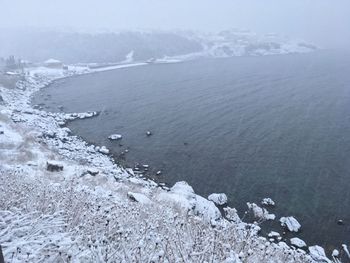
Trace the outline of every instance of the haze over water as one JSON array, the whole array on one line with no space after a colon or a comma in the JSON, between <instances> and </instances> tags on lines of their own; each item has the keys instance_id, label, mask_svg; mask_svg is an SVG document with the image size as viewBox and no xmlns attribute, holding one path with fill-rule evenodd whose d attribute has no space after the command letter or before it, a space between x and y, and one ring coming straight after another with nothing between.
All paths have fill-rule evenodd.
<instances>
[{"instance_id":1,"label":"haze over water","mask_svg":"<svg viewBox=\"0 0 350 263\"><path fill-rule=\"evenodd\" d=\"M174 64L157 64L98 73L64 79L39 92L33 103L44 103L50 111L58 111L58 105L63 105L66 112L101 111L97 118L75 121L69 124L73 132L94 143L107 146L117 156L128 147L124 163L132 167L136 162L151 165L151 174L162 169L163 175L157 179L171 185L177 181L185 180L200 194L206 196L213 192L225 192L229 198L229 205L237 208L241 215L247 209L245 202L260 202L263 197L271 197L277 204L275 209L269 210L277 215L277 221L282 216L295 216L302 225L302 232L295 235L307 241L308 245L319 244L328 249L350 241L350 74L350 53L322 52L307 54L258 57L238 57L223 59L205 59ZM111 142L106 138L115 132L123 135L122 142ZM344 220L345 226L336 225L338 218ZM268 227L281 232L277 223ZM154 134L148 138L145 134L148 129Z\"/></svg>"}]
</instances>

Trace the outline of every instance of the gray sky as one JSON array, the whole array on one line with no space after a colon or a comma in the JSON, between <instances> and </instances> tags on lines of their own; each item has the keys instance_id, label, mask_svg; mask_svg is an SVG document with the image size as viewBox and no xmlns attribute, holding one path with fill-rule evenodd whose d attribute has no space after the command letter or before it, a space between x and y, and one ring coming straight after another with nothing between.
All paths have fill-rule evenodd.
<instances>
[{"instance_id":1,"label":"gray sky","mask_svg":"<svg viewBox=\"0 0 350 263\"><path fill-rule=\"evenodd\" d=\"M0 0L0 26L4 27L23 26L50 27L67 27L81 29L159 29L163 30L172 29L192 29L204 31L216 31L231 28L243 28L262 33L274 32L308 40L327 47L350 46L350 0L215 0L96 0Z\"/></svg>"}]
</instances>

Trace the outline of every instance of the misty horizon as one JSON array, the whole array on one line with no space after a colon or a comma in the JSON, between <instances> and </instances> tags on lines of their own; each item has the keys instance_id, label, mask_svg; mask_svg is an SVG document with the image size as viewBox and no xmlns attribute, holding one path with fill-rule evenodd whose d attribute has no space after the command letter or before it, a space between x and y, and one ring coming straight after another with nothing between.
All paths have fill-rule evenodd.
<instances>
[{"instance_id":1,"label":"misty horizon","mask_svg":"<svg viewBox=\"0 0 350 263\"><path fill-rule=\"evenodd\" d=\"M126 31L149 30L165 31L184 30L207 32L217 32L233 28L246 29L261 34L275 33L304 40L326 48L347 48L350 44L350 3L346 1L333 1L327 0L317 1L288 1L280 2L272 0L262 2L254 0L250 1L231 1L225 0L218 3L211 1L193 1L189 3L183 0L164 3L158 0L149 1L139 0L138 3L106 0L97 2L80 0L72 2L65 0L53 3L41 0L25 1L18 0L12 1L5 0L1 2L2 15L0 19L0 28L56 28L77 31L93 32L110 31Z\"/></svg>"}]
</instances>

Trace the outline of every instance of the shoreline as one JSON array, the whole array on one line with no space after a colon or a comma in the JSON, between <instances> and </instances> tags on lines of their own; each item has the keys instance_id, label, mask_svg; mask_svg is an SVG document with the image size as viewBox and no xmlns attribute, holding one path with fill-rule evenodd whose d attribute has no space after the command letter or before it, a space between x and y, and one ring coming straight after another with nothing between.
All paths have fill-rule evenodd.
<instances>
[{"instance_id":1,"label":"shoreline","mask_svg":"<svg viewBox=\"0 0 350 263\"><path fill-rule=\"evenodd\" d=\"M241 240L245 245L239 250L232 249L232 256L236 261L227 262L239 262L242 258L254 260L264 258L264 262L292 262L320 262L314 256L307 254L302 250L290 247L284 242L272 242L258 235L260 228L257 224L242 223L233 207L226 210L229 220L218 214L218 208L210 201L194 193L192 187L183 182L179 182L171 188L165 188L161 187L151 180L137 177L131 169L123 168L116 164L102 147L88 144L79 137L70 135L70 130L63 125L67 122L78 118L82 119L96 116L96 112L86 113L52 113L32 108L31 99L34 93L56 81L63 78L103 71L103 69L87 71L80 67L72 67L65 72L41 68L32 69L28 71L23 81L19 81L15 89L0 88L1 94L5 104L0 106L2 118L7 120L0 119L0 127L5 127L5 133L17 130L17 137L23 137L29 130L32 135L33 145L45 148L45 153L37 160L37 164L32 164L26 173L38 172L45 168L45 161L55 161L61 163L64 167L63 177L67 177L67 180L77 179L80 186L84 186L88 181L92 192L103 189L110 191L120 198L124 198L128 204L138 203L146 207L151 203L156 206L162 207L162 202L167 202L170 207L170 213L176 211L177 206L183 207L181 213L190 213L185 216L197 217L205 224L212 227L227 228L233 227L241 232ZM27 167L28 163L16 163L12 165L0 162L0 167L9 173L16 170L18 165ZM147 65L147 63L127 64L122 67L115 66L104 68L108 70L112 70L129 67ZM259 245L264 245L264 250L270 248L275 251L275 255L271 254L268 258L260 252ZM331 262L321 253L319 259L325 262ZM12 252L3 247L5 254L5 259ZM127 191L123 188L132 188L133 192ZM121 197L117 190L123 189ZM247 245L247 234L251 243ZM74 177L79 174L78 178ZM53 158L49 158L52 154Z\"/></svg>"}]
</instances>

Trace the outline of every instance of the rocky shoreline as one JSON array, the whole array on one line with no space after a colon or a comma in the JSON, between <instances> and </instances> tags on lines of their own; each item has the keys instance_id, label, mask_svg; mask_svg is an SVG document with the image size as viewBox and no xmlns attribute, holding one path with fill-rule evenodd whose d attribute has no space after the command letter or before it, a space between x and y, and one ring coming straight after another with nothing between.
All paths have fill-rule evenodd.
<instances>
[{"instance_id":1,"label":"rocky shoreline","mask_svg":"<svg viewBox=\"0 0 350 263\"><path fill-rule=\"evenodd\" d=\"M95 72L86 68L69 66L67 70L40 68L28 69L15 88L0 87L0 132L0 145L2 149L0 155L0 199L6 201L0 207L0 243L3 248L5 260L15 262L39 262L49 258L55 262L146 262L245 262L332 262L325 255L324 250L318 246L309 247L309 253L295 246L289 246L283 241L272 241L258 235L260 228L258 224L249 224L242 222L234 208L225 207L225 219L214 203L219 205L225 201L224 196L210 196L212 201L195 194L191 186L184 182L179 182L170 188L160 185L149 179L139 177L133 170L119 167L108 154L108 149L103 146L90 145L77 136L73 136L64 123L79 118L90 118L96 116L98 112L76 113L50 113L32 107L31 98L34 93L58 79L75 75ZM41 234L35 238L35 229L40 232L40 227L44 228ZM336 263L340 252L332 257ZM301 244L300 240L294 240L294 244ZM58 227L51 230L50 225Z\"/></svg>"}]
</instances>

